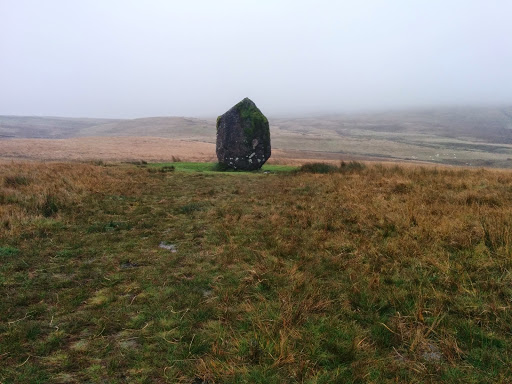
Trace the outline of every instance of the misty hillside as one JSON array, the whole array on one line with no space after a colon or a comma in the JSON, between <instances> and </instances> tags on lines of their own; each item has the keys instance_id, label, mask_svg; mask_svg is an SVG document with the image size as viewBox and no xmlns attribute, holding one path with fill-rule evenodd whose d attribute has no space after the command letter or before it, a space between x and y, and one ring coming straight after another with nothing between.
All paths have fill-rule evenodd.
<instances>
[{"instance_id":1,"label":"misty hillside","mask_svg":"<svg viewBox=\"0 0 512 384\"><path fill-rule=\"evenodd\" d=\"M90 118L76 118L54 117L13 116L0 116L0 138L39 138L56 139L76 137L81 130L104 124L116 122L121 120Z\"/></svg>"},{"instance_id":2,"label":"misty hillside","mask_svg":"<svg viewBox=\"0 0 512 384\"><path fill-rule=\"evenodd\" d=\"M127 120L114 121L103 124L87 127L79 131L77 136L145 136L156 137L177 138L202 139L205 141L212 141L215 137L215 119L208 120L202 119L182 117L150 117Z\"/></svg>"},{"instance_id":3,"label":"misty hillside","mask_svg":"<svg viewBox=\"0 0 512 384\"><path fill-rule=\"evenodd\" d=\"M409 135L416 134L460 139L464 138L475 139L488 143L512 144L512 107L477 108L461 107L459 108L445 108L397 111L321 116L302 118L269 118L274 130L287 131L303 135L311 135L334 134L342 136L367 136L378 137L383 134ZM84 118L0 116L0 137L9 138L66 138L92 136L144 136L178 138L182 137L211 139L215 137L215 118L203 119L184 117L153 117L133 119L106 119Z\"/></svg>"},{"instance_id":4,"label":"misty hillside","mask_svg":"<svg viewBox=\"0 0 512 384\"><path fill-rule=\"evenodd\" d=\"M273 148L282 150L337 154L341 157L349 155L362 156L369 158L429 162L457 165L490 166L508 168L512 166L512 107L485 107L473 108L467 107L449 108L445 107L427 109L306 117L270 118ZM106 136L113 137L155 137L215 143L215 118L205 119L178 117L154 117L134 119L92 119L0 116L0 138L41 138L56 139Z\"/></svg>"},{"instance_id":5,"label":"misty hillside","mask_svg":"<svg viewBox=\"0 0 512 384\"><path fill-rule=\"evenodd\" d=\"M319 118L287 119L278 119L277 124L283 129L307 133L312 133L314 129L318 130L333 131L341 135L361 135L372 136L384 133L401 135L416 134L454 138L468 138L477 139L489 143L512 143L512 107L494 108L481 108L462 107L458 108L444 108L403 111L394 111L375 113L338 115Z\"/></svg>"}]
</instances>

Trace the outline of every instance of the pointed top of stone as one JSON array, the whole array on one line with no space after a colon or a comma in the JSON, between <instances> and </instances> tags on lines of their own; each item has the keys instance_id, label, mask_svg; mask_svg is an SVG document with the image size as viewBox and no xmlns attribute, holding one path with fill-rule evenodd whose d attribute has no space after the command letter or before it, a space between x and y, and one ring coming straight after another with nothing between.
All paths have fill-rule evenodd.
<instances>
[{"instance_id":1,"label":"pointed top of stone","mask_svg":"<svg viewBox=\"0 0 512 384\"><path fill-rule=\"evenodd\" d=\"M251 106L256 107L256 105L252 100L247 97L244 98L244 99L235 105L236 107L247 106Z\"/></svg>"}]
</instances>

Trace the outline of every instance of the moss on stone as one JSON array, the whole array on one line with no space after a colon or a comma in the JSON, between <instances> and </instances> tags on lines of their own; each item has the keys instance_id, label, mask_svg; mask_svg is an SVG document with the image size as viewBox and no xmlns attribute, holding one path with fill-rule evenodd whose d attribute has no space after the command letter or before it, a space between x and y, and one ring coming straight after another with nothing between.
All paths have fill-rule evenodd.
<instances>
[{"instance_id":1,"label":"moss on stone","mask_svg":"<svg viewBox=\"0 0 512 384\"><path fill-rule=\"evenodd\" d=\"M268 139L270 135L268 120L256 106L256 105L247 98L237 104L236 107L239 112L243 122L244 130L244 137L246 145L251 145L252 141L255 137L261 137Z\"/></svg>"}]
</instances>

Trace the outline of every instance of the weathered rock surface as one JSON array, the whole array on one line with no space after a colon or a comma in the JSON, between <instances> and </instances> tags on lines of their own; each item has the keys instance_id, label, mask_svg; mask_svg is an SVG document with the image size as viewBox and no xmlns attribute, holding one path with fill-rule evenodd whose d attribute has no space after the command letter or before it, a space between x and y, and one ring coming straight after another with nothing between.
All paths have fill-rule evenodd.
<instances>
[{"instance_id":1,"label":"weathered rock surface","mask_svg":"<svg viewBox=\"0 0 512 384\"><path fill-rule=\"evenodd\" d=\"M218 162L230 168L244 170L255 170L260 168L267 161L271 154L270 133L268 120L257 107L249 98L245 98L225 113L217 118L217 132L216 151Z\"/></svg>"}]
</instances>

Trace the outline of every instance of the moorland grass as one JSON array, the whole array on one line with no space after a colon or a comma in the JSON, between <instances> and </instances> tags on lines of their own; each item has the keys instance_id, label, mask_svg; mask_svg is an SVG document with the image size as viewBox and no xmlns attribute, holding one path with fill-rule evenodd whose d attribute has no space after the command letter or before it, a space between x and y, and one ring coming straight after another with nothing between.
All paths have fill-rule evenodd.
<instances>
[{"instance_id":1,"label":"moorland grass","mask_svg":"<svg viewBox=\"0 0 512 384\"><path fill-rule=\"evenodd\" d=\"M173 172L149 172L147 168L130 165L12 163L0 166L0 383L59 382L168 383L408 383L415 382L480 383L511 382L512 266L512 172L498 171L370 165L343 173L226 173L181 171L177 162Z\"/></svg>"}]
</instances>

